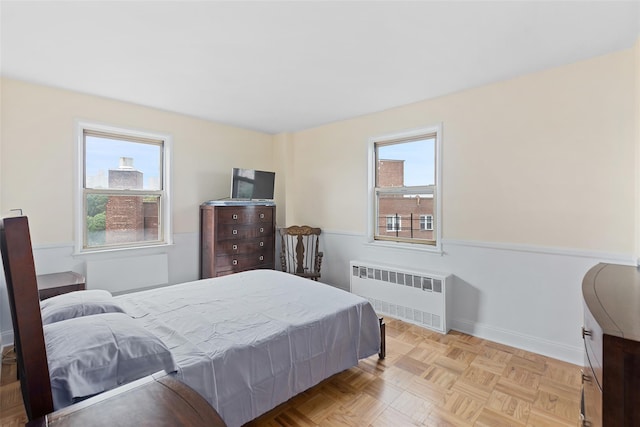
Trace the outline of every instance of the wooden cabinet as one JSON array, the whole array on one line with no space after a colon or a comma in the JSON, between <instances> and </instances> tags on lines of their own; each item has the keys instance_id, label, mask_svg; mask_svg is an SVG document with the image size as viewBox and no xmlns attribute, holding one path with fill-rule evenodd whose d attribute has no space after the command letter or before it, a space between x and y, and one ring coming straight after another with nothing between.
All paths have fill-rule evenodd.
<instances>
[{"instance_id":1,"label":"wooden cabinet","mask_svg":"<svg viewBox=\"0 0 640 427\"><path fill-rule=\"evenodd\" d=\"M85 277L72 271L47 274L37 276L37 284L39 292L39 296L40 300L46 299L55 296L74 291L85 290Z\"/></svg>"},{"instance_id":2,"label":"wooden cabinet","mask_svg":"<svg viewBox=\"0 0 640 427\"><path fill-rule=\"evenodd\" d=\"M239 203L211 201L200 206L200 252L201 256L200 271L200 278L209 278L258 268L273 269L275 257L275 204L262 202L258 203L251 202Z\"/></svg>"},{"instance_id":3,"label":"wooden cabinet","mask_svg":"<svg viewBox=\"0 0 640 427\"><path fill-rule=\"evenodd\" d=\"M582 411L583 425L592 427L605 426L640 426L640 272L637 267L600 263L592 268L585 276L582 286L584 302L584 324L582 333L585 347L585 361L583 369L583 398Z\"/></svg>"}]
</instances>

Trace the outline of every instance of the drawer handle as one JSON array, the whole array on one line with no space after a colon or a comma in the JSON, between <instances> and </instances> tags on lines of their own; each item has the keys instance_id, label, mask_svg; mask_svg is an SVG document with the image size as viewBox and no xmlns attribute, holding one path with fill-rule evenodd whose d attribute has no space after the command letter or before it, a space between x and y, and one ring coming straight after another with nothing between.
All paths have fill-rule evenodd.
<instances>
[{"instance_id":1,"label":"drawer handle","mask_svg":"<svg viewBox=\"0 0 640 427\"><path fill-rule=\"evenodd\" d=\"M237 235L238 234L238 230L237 229L233 229L232 233L233 235Z\"/></svg>"},{"instance_id":2,"label":"drawer handle","mask_svg":"<svg viewBox=\"0 0 640 427\"><path fill-rule=\"evenodd\" d=\"M238 215L237 214L233 214L232 217L233 220L237 220L238 219Z\"/></svg>"},{"instance_id":3,"label":"drawer handle","mask_svg":"<svg viewBox=\"0 0 640 427\"><path fill-rule=\"evenodd\" d=\"M259 258L260 261L263 261L264 260L264 256L261 255Z\"/></svg>"},{"instance_id":4,"label":"drawer handle","mask_svg":"<svg viewBox=\"0 0 640 427\"><path fill-rule=\"evenodd\" d=\"M232 262L232 266L233 264L234 266L238 264L238 262L235 258Z\"/></svg>"},{"instance_id":5,"label":"drawer handle","mask_svg":"<svg viewBox=\"0 0 640 427\"><path fill-rule=\"evenodd\" d=\"M261 219L264 219L265 216L264 213L261 213L260 216Z\"/></svg>"},{"instance_id":6,"label":"drawer handle","mask_svg":"<svg viewBox=\"0 0 640 427\"><path fill-rule=\"evenodd\" d=\"M264 229L262 226L260 229L261 234L263 231L264 233Z\"/></svg>"},{"instance_id":7,"label":"drawer handle","mask_svg":"<svg viewBox=\"0 0 640 427\"><path fill-rule=\"evenodd\" d=\"M237 244L233 244L235 245L232 245L232 249L235 250L239 249L238 248Z\"/></svg>"},{"instance_id":8,"label":"drawer handle","mask_svg":"<svg viewBox=\"0 0 640 427\"><path fill-rule=\"evenodd\" d=\"M584 385L585 381L586 383L590 383L592 382L592 378L590 375L586 374L585 374L583 370L581 370L581 380Z\"/></svg>"},{"instance_id":9,"label":"drawer handle","mask_svg":"<svg viewBox=\"0 0 640 427\"><path fill-rule=\"evenodd\" d=\"M262 241L260 241L259 246L262 247L264 246L264 242Z\"/></svg>"},{"instance_id":10,"label":"drawer handle","mask_svg":"<svg viewBox=\"0 0 640 427\"><path fill-rule=\"evenodd\" d=\"M583 340L586 336L592 336L592 331L591 331L587 329L586 330L584 326L580 329L582 329L582 336Z\"/></svg>"}]
</instances>

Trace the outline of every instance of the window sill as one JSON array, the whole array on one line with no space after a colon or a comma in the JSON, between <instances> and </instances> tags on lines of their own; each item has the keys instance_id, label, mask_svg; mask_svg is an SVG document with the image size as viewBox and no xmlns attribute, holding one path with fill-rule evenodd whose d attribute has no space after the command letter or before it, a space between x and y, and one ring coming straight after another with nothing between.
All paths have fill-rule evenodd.
<instances>
[{"instance_id":1,"label":"window sill","mask_svg":"<svg viewBox=\"0 0 640 427\"><path fill-rule=\"evenodd\" d=\"M173 242L165 243L143 246L137 246L113 248L109 248L80 251L76 249L72 255L75 257L98 257L119 254L124 254L133 256L138 255L145 255L163 253L167 253L170 247L174 246Z\"/></svg>"},{"instance_id":2,"label":"window sill","mask_svg":"<svg viewBox=\"0 0 640 427\"><path fill-rule=\"evenodd\" d=\"M398 242L379 240L370 240L364 244L371 247L405 250L429 253L432 253L436 255L444 255L440 245L435 246L423 244L413 243L408 243Z\"/></svg>"}]
</instances>

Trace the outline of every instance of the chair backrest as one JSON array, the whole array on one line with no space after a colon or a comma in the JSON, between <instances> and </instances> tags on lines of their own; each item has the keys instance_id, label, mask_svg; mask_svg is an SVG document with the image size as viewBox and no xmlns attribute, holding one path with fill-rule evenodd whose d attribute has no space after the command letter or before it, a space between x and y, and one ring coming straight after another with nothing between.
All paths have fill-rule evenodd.
<instances>
[{"instance_id":1,"label":"chair backrest","mask_svg":"<svg viewBox=\"0 0 640 427\"><path fill-rule=\"evenodd\" d=\"M281 257L282 271L310 278L317 280L320 276L321 263L323 254L319 250L319 237L322 229L305 226L291 226L280 230L281 238Z\"/></svg>"},{"instance_id":2,"label":"chair backrest","mask_svg":"<svg viewBox=\"0 0 640 427\"><path fill-rule=\"evenodd\" d=\"M53 411L53 404L39 300L35 268L27 216L5 218L0 221L0 244L13 325L18 370L25 407L29 420L41 417Z\"/></svg>"}]
</instances>

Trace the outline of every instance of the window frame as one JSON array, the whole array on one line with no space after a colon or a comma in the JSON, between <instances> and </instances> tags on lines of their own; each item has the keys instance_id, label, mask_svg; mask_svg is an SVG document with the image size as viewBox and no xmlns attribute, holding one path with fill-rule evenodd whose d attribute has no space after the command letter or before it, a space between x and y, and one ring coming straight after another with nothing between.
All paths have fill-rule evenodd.
<instances>
[{"instance_id":1,"label":"window frame","mask_svg":"<svg viewBox=\"0 0 640 427\"><path fill-rule=\"evenodd\" d=\"M402 219L401 217L397 217L397 222L396 219L396 215L386 215L386 231L390 233L391 232L401 231L402 227ZM392 228L388 228L390 224Z\"/></svg>"},{"instance_id":2,"label":"window frame","mask_svg":"<svg viewBox=\"0 0 640 427\"><path fill-rule=\"evenodd\" d=\"M420 220L419 218L420 224L420 230L425 231L433 231L433 215L420 215ZM430 223L430 227L426 226Z\"/></svg>"},{"instance_id":3,"label":"window frame","mask_svg":"<svg viewBox=\"0 0 640 427\"><path fill-rule=\"evenodd\" d=\"M76 150L75 163L76 167L75 180L75 213L74 217L75 239L75 255L137 249L155 248L172 245L171 184L171 171L172 137L167 134L119 127L92 122L82 121L77 121L76 128ZM85 181L85 131L89 133L111 135L119 139L132 142L141 141L161 141L161 190L126 190L104 189L87 189ZM123 196L132 195L158 195L160 200L159 209L158 240L108 245L92 247L86 247L86 216L85 199L87 194L110 194Z\"/></svg>"},{"instance_id":4,"label":"window frame","mask_svg":"<svg viewBox=\"0 0 640 427\"><path fill-rule=\"evenodd\" d=\"M383 135L369 137L368 149L368 243L375 246L386 246L394 248L414 249L441 253L442 235L442 141L443 137L442 124L441 124ZM389 190L376 188L376 144L387 144L412 140L435 135L435 151L434 155L435 167L435 185L415 187L403 187L404 190ZM421 240L405 238L399 238L388 236L376 235L376 228L379 216L377 199L377 194L388 193L401 193L405 195L418 194L433 194L434 203L433 234L433 240Z\"/></svg>"}]
</instances>

